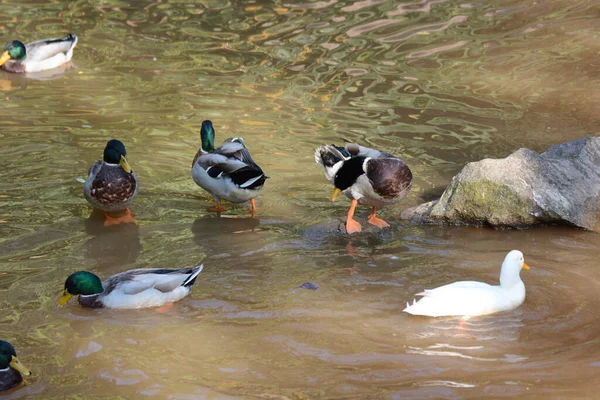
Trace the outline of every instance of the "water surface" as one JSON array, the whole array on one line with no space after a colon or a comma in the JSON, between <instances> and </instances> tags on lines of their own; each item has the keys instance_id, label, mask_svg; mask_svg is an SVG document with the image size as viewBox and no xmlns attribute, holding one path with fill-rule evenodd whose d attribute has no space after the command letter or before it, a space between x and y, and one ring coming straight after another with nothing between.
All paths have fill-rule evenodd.
<instances>
[{"instance_id":1,"label":"water surface","mask_svg":"<svg viewBox=\"0 0 600 400\"><path fill-rule=\"evenodd\" d=\"M34 374L7 398L134 398L393 399L514 397L575 399L596 397L600 352L598 235L556 226L525 231L413 226L399 219L400 210L436 196L465 163L487 157L503 157L524 146L541 152L550 145L594 134L598 125L600 48L597 31L598 4L593 1L315 1L204 1L194 5L173 1L85 1L5 1L0 4L0 31L5 39L31 40L74 32L80 37L72 67L33 77L1 74L0 263L0 337L12 342ZM413 190L402 203L381 213L394 229L347 238L318 227L346 213L348 201L328 202L330 187L313 158L314 147L343 138L386 150L404 158L416 176ZM130 268L191 266L202 262L205 266L192 294L166 312L87 310L72 304L60 309L56 304L67 275L83 268L104 277ZM255 159L270 176L253 219L245 207L236 207L219 218L205 210L213 200L190 180L190 165L199 145L199 129L203 118L214 121L218 140L243 135ZM461 279L496 281L504 254L515 247L523 251L531 270L522 273L529 294L519 310L468 320L415 318L400 312L417 291ZM83 197L78 177L83 177L111 137L126 142L129 160L141 181L141 191L132 208L139 223L105 230ZM316 290L297 288L307 281L320 287Z\"/></svg>"}]
</instances>

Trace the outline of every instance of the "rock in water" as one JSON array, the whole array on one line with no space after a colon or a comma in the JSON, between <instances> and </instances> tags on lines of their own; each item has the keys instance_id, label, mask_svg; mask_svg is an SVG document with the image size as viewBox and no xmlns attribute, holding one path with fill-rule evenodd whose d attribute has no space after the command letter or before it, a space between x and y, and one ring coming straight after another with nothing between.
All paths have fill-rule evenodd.
<instances>
[{"instance_id":1,"label":"rock in water","mask_svg":"<svg viewBox=\"0 0 600 400\"><path fill-rule=\"evenodd\" d=\"M565 223L600 232L600 137L588 137L551 147L541 155L529 149L520 149L504 159L487 159L467 164L454 178L438 200L420 205L404 211L402 217L418 223L439 223L495 226L500 227L525 227L540 224Z\"/></svg>"}]
</instances>

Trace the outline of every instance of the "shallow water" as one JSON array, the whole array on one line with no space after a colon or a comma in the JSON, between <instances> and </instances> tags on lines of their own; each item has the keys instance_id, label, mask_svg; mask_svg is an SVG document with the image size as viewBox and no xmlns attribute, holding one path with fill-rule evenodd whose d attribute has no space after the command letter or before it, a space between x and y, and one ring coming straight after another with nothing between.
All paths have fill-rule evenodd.
<instances>
[{"instance_id":1,"label":"shallow water","mask_svg":"<svg viewBox=\"0 0 600 400\"><path fill-rule=\"evenodd\" d=\"M363 1L204 1L196 5L168 2L83 1L0 2L1 37L28 40L74 33L80 36L72 67L33 78L0 73L1 96L0 243L0 337L12 342L34 374L6 398L164 398L181 399L264 398L268 399L347 398L391 399L514 397L576 399L597 397L600 360L598 234L553 226L525 231L413 226L399 219L401 209L435 197L464 163L487 157L503 157L524 146L541 152L550 145L594 134L598 125L600 44L597 32L598 4L593 1L504 1L470 2L427 0L413 2ZM402 203L381 213L394 229L345 238L318 225L346 214L348 201L328 202L330 187L313 158L314 147L343 138L388 150L404 158L416 176L413 190ZM193 293L165 312L85 310L72 302L62 309L56 305L67 275L82 268L104 277L130 268L191 266L205 264ZM219 218L205 210L213 200L190 180L190 165L198 146L201 120L212 119L219 139L242 135L256 160L270 176L253 220L245 207L236 207ZM504 254L515 247L523 251L531 270L521 273L528 291L525 303L515 311L470 320L414 318L400 311L417 291L463 278L496 282ZM141 180L141 191L132 208L139 224L104 229L82 195L82 185L76 181L101 154L106 141L114 137L126 142L129 161ZM319 287L316 291L297 287L307 281Z\"/></svg>"}]
</instances>

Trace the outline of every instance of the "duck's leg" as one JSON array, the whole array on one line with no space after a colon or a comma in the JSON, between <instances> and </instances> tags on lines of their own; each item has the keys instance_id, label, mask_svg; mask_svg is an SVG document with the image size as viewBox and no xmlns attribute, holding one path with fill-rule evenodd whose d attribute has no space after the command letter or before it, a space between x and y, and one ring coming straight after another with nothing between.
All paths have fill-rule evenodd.
<instances>
[{"instance_id":1,"label":"duck's leg","mask_svg":"<svg viewBox=\"0 0 600 400\"><path fill-rule=\"evenodd\" d=\"M255 216L255 212L257 207L256 206L255 199L251 199L250 201L251 205L251 217L254 218Z\"/></svg>"},{"instance_id":2,"label":"duck's leg","mask_svg":"<svg viewBox=\"0 0 600 400\"><path fill-rule=\"evenodd\" d=\"M357 232L361 232L362 229L359 223L355 220L353 218L357 204L358 203L356 199L352 199L350 208L347 215L346 224L346 230L348 234L351 234Z\"/></svg>"},{"instance_id":3,"label":"duck's leg","mask_svg":"<svg viewBox=\"0 0 600 400\"><path fill-rule=\"evenodd\" d=\"M215 199L216 201L216 206L210 207L209 206L208 211L216 212L218 213L223 212L229 210L227 209L221 205L221 200L219 199Z\"/></svg>"},{"instance_id":4,"label":"duck's leg","mask_svg":"<svg viewBox=\"0 0 600 400\"><path fill-rule=\"evenodd\" d=\"M379 218L377 218L376 213L376 207L372 207L372 212L369 217L368 222L369 223L376 226L380 228L383 228L390 227L390 224Z\"/></svg>"},{"instance_id":5,"label":"duck's leg","mask_svg":"<svg viewBox=\"0 0 600 400\"><path fill-rule=\"evenodd\" d=\"M137 222L130 212L129 208L127 208L121 212L122 214L118 216L112 215L104 211L102 211L105 217L104 226L106 227L123 223L135 223Z\"/></svg>"}]
</instances>

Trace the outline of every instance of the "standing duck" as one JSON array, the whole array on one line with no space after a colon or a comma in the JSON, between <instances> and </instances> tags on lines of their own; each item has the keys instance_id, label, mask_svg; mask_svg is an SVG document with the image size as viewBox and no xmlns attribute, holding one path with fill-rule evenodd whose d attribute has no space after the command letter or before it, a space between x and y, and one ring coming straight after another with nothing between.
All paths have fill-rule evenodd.
<instances>
[{"instance_id":1,"label":"standing duck","mask_svg":"<svg viewBox=\"0 0 600 400\"><path fill-rule=\"evenodd\" d=\"M126 150L124 145L121 141L114 139L107 142L102 161L98 161L90 167L84 187L84 194L87 200L95 207L104 213L106 219L105 226L122 223L135 222L128 208L139 191L139 186L137 178L126 159ZM109 214L116 212L123 214L117 217Z\"/></svg>"},{"instance_id":2,"label":"standing duck","mask_svg":"<svg viewBox=\"0 0 600 400\"><path fill-rule=\"evenodd\" d=\"M361 231L361 226L353 217L357 204L372 206L372 211L368 220L370 224L383 228L391 226L388 223L376 216L377 207L393 204L405 197L412 185L412 174L410 169L401 159L390 154L351 143L347 143L344 147L332 145L323 145L315 150L315 161L323 166L326 177L335 187L330 199L335 202L339 197L340 193L344 193L351 201L351 205L347 215L346 224L346 231L350 234Z\"/></svg>"},{"instance_id":3,"label":"standing duck","mask_svg":"<svg viewBox=\"0 0 600 400\"><path fill-rule=\"evenodd\" d=\"M524 302L526 294L525 286L520 277L521 269L530 270L529 266L525 264L522 252L513 249L506 256L502 264L500 275L500 285L493 286L486 283L474 281L459 281L432 289L427 289L415 295L423 297L418 301L414 301L406 307L403 311L409 314L434 317L449 316L477 316L512 310L518 307Z\"/></svg>"},{"instance_id":4,"label":"standing duck","mask_svg":"<svg viewBox=\"0 0 600 400\"><path fill-rule=\"evenodd\" d=\"M8 390L22 382L22 375L28 376L32 374L29 369L18 360L14 347L8 342L0 339L0 391Z\"/></svg>"},{"instance_id":5,"label":"standing duck","mask_svg":"<svg viewBox=\"0 0 600 400\"><path fill-rule=\"evenodd\" d=\"M88 271L79 271L72 274L66 279L63 294L59 302L59 306L64 306L72 296L78 295L79 305L92 308L135 309L153 307L159 307L179 300L191 293L191 289L198 275L203 270L203 264L192 268L149 268L129 270L115 275L102 282L99 277Z\"/></svg>"},{"instance_id":6,"label":"standing duck","mask_svg":"<svg viewBox=\"0 0 600 400\"><path fill-rule=\"evenodd\" d=\"M253 160L241 137L228 138L220 147L215 149L214 144L215 132L211 121L205 119L202 123L200 135L202 143L201 147L194 158L192 166L192 177L195 183L210 193L211 193L217 205L209 209L211 211L222 212L227 210L221 205L221 198L233 203L242 203L250 200L253 216L256 209L255 199L262 189L267 178L263 171Z\"/></svg>"},{"instance_id":7,"label":"standing duck","mask_svg":"<svg viewBox=\"0 0 600 400\"><path fill-rule=\"evenodd\" d=\"M76 35L70 34L63 38L55 38L35 41L25 44L17 40L8 41L0 55L0 67L6 71L15 73L38 72L55 68L71 60L73 52L78 40Z\"/></svg>"}]
</instances>

